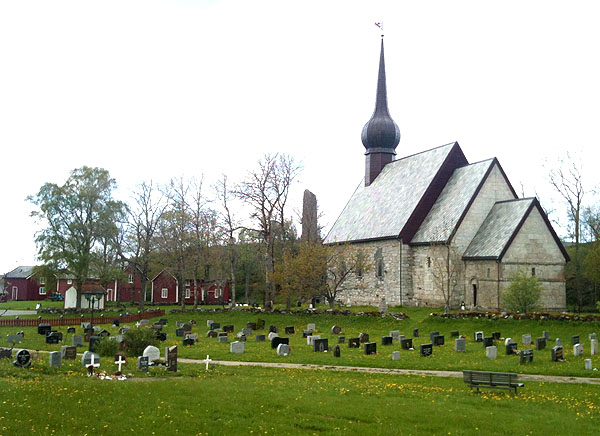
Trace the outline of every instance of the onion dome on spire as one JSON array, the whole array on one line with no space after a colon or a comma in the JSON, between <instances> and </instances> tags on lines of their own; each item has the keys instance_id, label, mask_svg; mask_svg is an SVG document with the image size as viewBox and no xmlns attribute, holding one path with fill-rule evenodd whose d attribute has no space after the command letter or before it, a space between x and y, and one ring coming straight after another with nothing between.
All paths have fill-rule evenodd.
<instances>
[{"instance_id":1,"label":"onion dome on spire","mask_svg":"<svg viewBox=\"0 0 600 436\"><path fill-rule=\"evenodd\" d=\"M376 106L373 115L363 128L361 138L363 144L368 151L375 152L379 151L395 154L395 149L399 143L400 139L400 132L397 125L390 116L387 104L386 75L385 70L384 53L383 34L382 36L376 102Z\"/></svg>"}]
</instances>

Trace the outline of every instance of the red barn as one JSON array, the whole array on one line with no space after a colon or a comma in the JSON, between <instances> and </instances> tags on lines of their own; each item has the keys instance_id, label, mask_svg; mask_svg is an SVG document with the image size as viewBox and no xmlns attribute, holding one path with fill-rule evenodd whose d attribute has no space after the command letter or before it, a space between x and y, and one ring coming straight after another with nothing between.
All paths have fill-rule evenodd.
<instances>
[{"instance_id":1,"label":"red barn","mask_svg":"<svg viewBox=\"0 0 600 436\"><path fill-rule=\"evenodd\" d=\"M175 276L163 269L152 281L152 297L151 301L154 303L175 304L179 304L179 283ZM213 281L198 280L197 284L198 288L198 302L201 304L219 304L229 302L229 283L225 280L211 280ZM185 282L185 304L194 304L193 289L194 291L193 280L187 279Z\"/></svg>"},{"instance_id":2,"label":"red barn","mask_svg":"<svg viewBox=\"0 0 600 436\"><path fill-rule=\"evenodd\" d=\"M49 294L45 284L46 282L44 277L34 278L34 266L20 266L5 275L5 290L7 293L8 300L17 300L21 301L26 300L45 300Z\"/></svg>"}]
</instances>

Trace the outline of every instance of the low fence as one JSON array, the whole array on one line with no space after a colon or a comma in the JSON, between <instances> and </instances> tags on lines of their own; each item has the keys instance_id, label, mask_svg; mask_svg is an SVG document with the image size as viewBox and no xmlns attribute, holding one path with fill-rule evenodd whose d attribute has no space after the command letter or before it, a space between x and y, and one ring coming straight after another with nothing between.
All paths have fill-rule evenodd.
<instances>
[{"instance_id":1,"label":"low fence","mask_svg":"<svg viewBox=\"0 0 600 436\"><path fill-rule=\"evenodd\" d=\"M64 318L50 318L6 319L0 319L0 327L35 327L42 323L51 325L52 326L73 326L80 325L81 322L92 322L92 324L111 324L114 319L119 319L121 323L127 323L160 316L164 316L165 312L162 308L156 310L148 311L143 313L139 313L120 316L111 316L107 317L99 316L95 316L92 318L88 316Z\"/></svg>"}]
</instances>

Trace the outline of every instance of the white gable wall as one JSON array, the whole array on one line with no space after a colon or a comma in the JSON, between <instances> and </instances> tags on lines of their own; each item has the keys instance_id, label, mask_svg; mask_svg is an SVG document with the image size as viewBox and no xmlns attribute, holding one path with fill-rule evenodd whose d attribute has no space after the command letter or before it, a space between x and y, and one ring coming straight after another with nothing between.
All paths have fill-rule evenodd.
<instances>
[{"instance_id":1,"label":"white gable wall","mask_svg":"<svg viewBox=\"0 0 600 436\"><path fill-rule=\"evenodd\" d=\"M515 199L515 197L496 163L491 171L464 218L455 235L452 242L460 252L464 252L467 248L495 203L499 201Z\"/></svg>"}]
</instances>

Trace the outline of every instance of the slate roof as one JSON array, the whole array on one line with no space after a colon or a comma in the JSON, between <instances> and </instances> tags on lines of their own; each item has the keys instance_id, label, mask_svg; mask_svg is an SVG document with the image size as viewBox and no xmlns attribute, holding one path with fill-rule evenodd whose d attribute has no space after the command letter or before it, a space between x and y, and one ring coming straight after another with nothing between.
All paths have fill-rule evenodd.
<instances>
[{"instance_id":1,"label":"slate roof","mask_svg":"<svg viewBox=\"0 0 600 436\"><path fill-rule=\"evenodd\" d=\"M5 275L5 278L11 278L15 279L26 278L30 277L33 273L33 268L34 270L35 266L20 266Z\"/></svg>"},{"instance_id":2,"label":"slate roof","mask_svg":"<svg viewBox=\"0 0 600 436\"><path fill-rule=\"evenodd\" d=\"M465 252L463 258L488 259L498 259L502 256L534 204L536 200L533 198L520 199L497 202L492 208Z\"/></svg>"},{"instance_id":3,"label":"slate roof","mask_svg":"<svg viewBox=\"0 0 600 436\"><path fill-rule=\"evenodd\" d=\"M397 160L386 165L374 181L368 186L364 186L364 178L354 193L327 236L324 243L336 243L374 239L397 238L409 220L444 163L457 143L452 143ZM465 159L461 165L467 163Z\"/></svg>"},{"instance_id":4,"label":"slate roof","mask_svg":"<svg viewBox=\"0 0 600 436\"><path fill-rule=\"evenodd\" d=\"M434 242L444 242L448 241L480 186L496 161L491 159L455 169L451 177L410 243L416 244Z\"/></svg>"}]
</instances>

